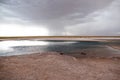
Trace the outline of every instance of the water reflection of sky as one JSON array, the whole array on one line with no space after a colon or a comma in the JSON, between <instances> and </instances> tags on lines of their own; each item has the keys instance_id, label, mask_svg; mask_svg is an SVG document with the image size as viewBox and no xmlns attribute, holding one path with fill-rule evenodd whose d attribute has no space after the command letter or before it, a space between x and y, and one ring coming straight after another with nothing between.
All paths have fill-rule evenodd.
<instances>
[{"instance_id":1,"label":"water reflection of sky","mask_svg":"<svg viewBox=\"0 0 120 80\"><path fill-rule=\"evenodd\" d=\"M16 41L10 40L12 41L1 41L0 44L0 53L5 53L3 54L13 52L15 51L13 47L20 46L18 47L23 46L32 46L43 45L47 45L48 43L49 42L40 41L36 41L24 40Z\"/></svg>"},{"instance_id":2,"label":"water reflection of sky","mask_svg":"<svg viewBox=\"0 0 120 80\"><path fill-rule=\"evenodd\" d=\"M50 51L54 52L52 51L59 52L68 52L80 49L87 48L96 47L96 46L101 44L98 42L81 41L45 41L29 40L13 40L9 41L1 41L0 44L0 56L5 56L14 55L18 55L32 53L43 52Z\"/></svg>"},{"instance_id":3,"label":"water reflection of sky","mask_svg":"<svg viewBox=\"0 0 120 80\"><path fill-rule=\"evenodd\" d=\"M93 55L103 54L102 53L105 55L105 54L107 55L115 53L119 53L119 51L114 50L116 49L111 49L111 48L104 46L107 44L103 42L91 41L72 41L56 40L48 40L44 41L38 40L10 40L8 41L0 41L0 56L7 56L16 55L29 54L43 52L58 52L70 55L72 55L77 52L79 52L79 53L83 51L87 52L88 53L94 53ZM116 44L114 43L110 42L113 44Z\"/></svg>"}]
</instances>

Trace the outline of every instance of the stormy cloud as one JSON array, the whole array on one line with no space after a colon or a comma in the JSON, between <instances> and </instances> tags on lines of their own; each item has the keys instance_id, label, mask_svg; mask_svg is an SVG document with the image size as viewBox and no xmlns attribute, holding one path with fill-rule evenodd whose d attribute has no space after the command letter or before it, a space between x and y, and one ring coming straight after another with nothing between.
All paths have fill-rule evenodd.
<instances>
[{"instance_id":1,"label":"stormy cloud","mask_svg":"<svg viewBox=\"0 0 120 80\"><path fill-rule=\"evenodd\" d=\"M17 28L20 27L21 31L18 31L23 34L27 32L29 33L25 35L27 35L32 32L33 34L36 33L35 35L41 35L41 33L38 31L45 30L45 31L47 34L42 33L43 36L48 35L78 35L76 36L81 35L85 36L88 35L120 35L120 25L119 20L120 22L120 15L119 17L120 11L120 0L0 0L0 35L2 36L4 32L7 32L7 28L11 28L16 25L17 25ZM29 28L33 28L34 29L34 31L30 31ZM25 27L26 29L27 30L23 31ZM5 25L9 25L5 27L4 28ZM38 27L35 29L34 28Z\"/></svg>"}]
</instances>

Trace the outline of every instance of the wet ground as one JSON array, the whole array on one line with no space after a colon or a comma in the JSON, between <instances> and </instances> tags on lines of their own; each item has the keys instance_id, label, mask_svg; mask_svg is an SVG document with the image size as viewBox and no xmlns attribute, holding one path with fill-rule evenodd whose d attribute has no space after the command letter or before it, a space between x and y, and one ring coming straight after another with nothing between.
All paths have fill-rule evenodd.
<instances>
[{"instance_id":1,"label":"wet ground","mask_svg":"<svg viewBox=\"0 0 120 80\"><path fill-rule=\"evenodd\" d=\"M119 49L115 49L109 46L110 45L120 45L120 42L118 41L114 42L116 41L107 42L91 41L72 41L56 40L49 40L45 41L37 40L11 40L9 41L0 41L0 56L8 56L17 55L30 54L34 53L49 52L58 52L62 54L69 55L77 57L89 56L93 56L100 57L98 56L105 57L103 56L111 57L111 55L118 56L120 55L120 51Z\"/></svg>"}]
</instances>

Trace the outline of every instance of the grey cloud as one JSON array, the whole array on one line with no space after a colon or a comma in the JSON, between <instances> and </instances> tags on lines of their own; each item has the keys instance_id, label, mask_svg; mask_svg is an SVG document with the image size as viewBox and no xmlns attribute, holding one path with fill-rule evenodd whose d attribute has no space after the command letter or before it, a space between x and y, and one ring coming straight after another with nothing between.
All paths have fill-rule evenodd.
<instances>
[{"instance_id":1,"label":"grey cloud","mask_svg":"<svg viewBox=\"0 0 120 80\"><path fill-rule=\"evenodd\" d=\"M76 1L72 0L51 0L53 1L49 0L4 0L4 1L2 0L5 5L6 3L6 6L5 7L13 11L18 13L16 14L19 14L23 16L22 18L23 18L34 21L34 20L37 21L41 22L45 20L45 24L48 20L52 21L50 20L58 19L58 20L63 17L66 17L68 15L72 15L77 13L81 13L83 14L78 16L81 17L83 17L88 14L98 9L104 8L105 6L109 4L112 0L89 0L91 1L87 0L74 0Z\"/></svg>"},{"instance_id":2,"label":"grey cloud","mask_svg":"<svg viewBox=\"0 0 120 80\"><path fill-rule=\"evenodd\" d=\"M8 14L7 15L4 15L3 18L6 17L6 16L8 17L12 16L13 17L19 19L24 22L28 24L29 22L35 24L43 24L48 26L46 27L50 32L51 34L49 35L64 35L68 33L72 35L98 35L102 33L104 35L111 35L115 33L117 31L118 34L119 30L118 25L120 25L118 22L119 18L115 19L115 17L118 17L120 12L119 13L119 5L117 1L120 1L120 0L0 0L0 7L4 7L5 9L10 11L14 13L9 16L7 16L9 14L8 12L4 12L4 14ZM110 13L110 17L108 17L101 13L106 12ZM101 19L99 24L99 19L98 20L94 19L97 18L101 17L101 15L106 18ZM110 26L111 33L106 33L108 28L108 26ZM99 26L100 24L103 28L103 30L97 30L99 29L98 26L101 27ZM114 13L111 12L117 8L118 10L114 11ZM110 7L112 6L109 11L107 7ZM107 24L113 23L113 25L109 25ZM109 18L112 18L110 21ZM116 6L117 4L118 6ZM14 16L15 15L17 16ZM102 21L101 20L104 20ZM106 26L107 25L107 28ZM113 27L114 26L116 27Z\"/></svg>"},{"instance_id":3,"label":"grey cloud","mask_svg":"<svg viewBox=\"0 0 120 80\"><path fill-rule=\"evenodd\" d=\"M120 25L119 20L120 22L120 15L119 17L120 11L120 0L117 0L112 3L112 4L105 8L101 10L96 11L88 15L86 18L87 19L88 19L92 20L90 21L85 20L87 21L84 23L80 23L76 25L72 25L71 27L67 27L68 32L72 32L70 33L74 35L74 34L78 35L82 34L80 35L113 35L113 36L117 35L119 36L120 34L118 34L120 31ZM72 26L76 26L77 29L73 29L75 28Z\"/></svg>"}]
</instances>

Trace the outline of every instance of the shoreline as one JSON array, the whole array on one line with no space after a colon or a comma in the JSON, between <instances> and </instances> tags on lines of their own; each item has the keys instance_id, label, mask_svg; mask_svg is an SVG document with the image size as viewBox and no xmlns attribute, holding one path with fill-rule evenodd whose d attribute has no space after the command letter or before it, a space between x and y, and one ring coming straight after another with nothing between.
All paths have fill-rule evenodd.
<instances>
[{"instance_id":1,"label":"shoreline","mask_svg":"<svg viewBox=\"0 0 120 80\"><path fill-rule=\"evenodd\" d=\"M108 45L108 46L118 50L120 50L120 45Z\"/></svg>"},{"instance_id":2,"label":"shoreline","mask_svg":"<svg viewBox=\"0 0 120 80\"><path fill-rule=\"evenodd\" d=\"M80 36L82 37L76 36L62 36L64 37L60 36L46 36L34 37L36 36L32 37L26 36L28 37L0 37L0 41L13 40L60 40L73 41L94 41L107 42L116 40L116 41L120 40L120 36L115 37L111 37L107 36L108 37L103 36L105 37L100 36L96 37L92 36L94 37L90 36Z\"/></svg>"}]
</instances>

